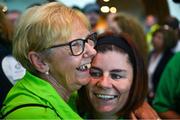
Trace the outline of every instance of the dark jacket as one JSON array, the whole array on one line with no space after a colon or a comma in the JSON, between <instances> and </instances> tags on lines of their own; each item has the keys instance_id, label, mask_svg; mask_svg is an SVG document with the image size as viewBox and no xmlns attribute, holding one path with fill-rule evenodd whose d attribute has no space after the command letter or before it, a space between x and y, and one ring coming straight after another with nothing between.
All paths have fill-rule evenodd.
<instances>
[{"instance_id":1,"label":"dark jacket","mask_svg":"<svg viewBox=\"0 0 180 120\"><path fill-rule=\"evenodd\" d=\"M156 92L157 87L160 80L160 78L162 74L162 72L163 72L165 67L170 59L172 58L174 54L171 49L167 49L169 50L164 51L160 60L154 72L152 77L153 91ZM153 53L152 51L151 56Z\"/></svg>"},{"instance_id":2,"label":"dark jacket","mask_svg":"<svg viewBox=\"0 0 180 120\"><path fill-rule=\"evenodd\" d=\"M6 56L11 55L11 47L9 43L3 42L2 41L4 40L0 40L1 41L0 44L0 108L2 107L2 103L6 96L6 95L9 91L13 85L12 84L8 79L4 73L2 67L2 61Z\"/></svg>"}]
</instances>

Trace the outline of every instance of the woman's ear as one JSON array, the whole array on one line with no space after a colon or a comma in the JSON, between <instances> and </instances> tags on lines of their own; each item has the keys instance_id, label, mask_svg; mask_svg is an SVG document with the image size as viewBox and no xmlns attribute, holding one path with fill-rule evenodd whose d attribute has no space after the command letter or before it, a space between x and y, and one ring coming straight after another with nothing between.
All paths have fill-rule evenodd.
<instances>
[{"instance_id":1,"label":"woman's ear","mask_svg":"<svg viewBox=\"0 0 180 120\"><path fill-rule=\"evenodd\" d=\"M47 73L45 72L49 71L49 66L48 65L44 60L42 56L42 55L39 54L39 53L32 51L28 53L28 58L31 63L35 68L36 70L42 73Z\"/></svg>"}]
</instances>

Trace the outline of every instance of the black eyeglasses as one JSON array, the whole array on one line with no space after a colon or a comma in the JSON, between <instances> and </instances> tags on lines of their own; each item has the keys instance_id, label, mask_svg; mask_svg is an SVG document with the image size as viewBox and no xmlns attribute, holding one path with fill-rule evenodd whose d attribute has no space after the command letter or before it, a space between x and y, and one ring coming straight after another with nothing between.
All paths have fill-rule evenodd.
<instances>
[{"instance_id":1,"label":"black eyeglasses","mask_svg":"<svg viewBox=\"0 0 180 120\"><path fill-rule=\"evenodd\" d=\"M76 39L68 43L60 44L49 47L48 49L59 47L60 47L64 46L69 45L71 52L73 56L77 56L83 53L84 52L85 44L86 43L88 43L90 46L95 47L97 40L97 33L95 33L97 32L93 33L89 35L84 39L80 38L82 39Z\"/></svg>"}]
</instances>

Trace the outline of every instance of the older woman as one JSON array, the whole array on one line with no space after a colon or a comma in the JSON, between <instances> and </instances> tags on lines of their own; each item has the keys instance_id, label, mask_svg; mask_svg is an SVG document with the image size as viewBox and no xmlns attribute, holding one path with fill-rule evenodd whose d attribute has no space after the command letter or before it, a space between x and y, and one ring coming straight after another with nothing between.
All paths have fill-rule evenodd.
<instances>
[{"instance_id":1,"label":"older woman","mask_svg":"<svg viewBox=\"0 0 180 120\"><path fill-rule=\"evenodd\" d=\"M135 46L131 42L128 37L121 35L109 34L107 33L102 35L98 38L97 47L96 45L97 55L94 57L90 71L91 79L87 87L82 87L79 92L80 96L79 102L81 102L79 112L82 116L87 118L110 119L115 119L124 118L129 119L135 117L133 113L138 107L142 105L147 93L147 73L143 63L143 60L136 50Z\"/></svg>"},{"instance_id":2,"label":"older woman","mask_svg":"<svg viewBox=\"0 0 180 120\"><path fill-rule=\"evenodd\" d=\"M8 94L4 102L4 105L1 111L3 117L16 119L25 118L31 119L35 118L42 119L81 119L66 103L70 96L72 92L78 90L82 85L86 85L89 81L89 72L90 64L92 57L97 53L94 49L95 44L96 40L96 34L94 33L91 34L89 30L89 26L88 22L83 14L79 12L73 10L59 3L53 2L37 7L32 14L31 10L29 13L25 13L26 15L22 17L18 25L14 38L13 48L13 52L15 56L27 70L25 77L16 84L11 90Z\"/></svg>"}]
</instances>

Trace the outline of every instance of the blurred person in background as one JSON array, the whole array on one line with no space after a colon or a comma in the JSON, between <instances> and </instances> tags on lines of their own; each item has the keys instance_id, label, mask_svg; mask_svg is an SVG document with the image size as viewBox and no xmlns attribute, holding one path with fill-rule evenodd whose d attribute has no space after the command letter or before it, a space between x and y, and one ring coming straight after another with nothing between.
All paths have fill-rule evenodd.
<instances>
[{"instance_id":1,"label":"blurred person in background","mask_svg":"<svg viewBox=\"0 0 180 120\"><path fill-rule=\"evenodd\" d=\"M90 65L92 58L96 53L94 48L96 41L96 33L90 33L89 28L89 23L87 19L83 14L72 9L60 3L56 2L52 2L35 8L35 10L32 15L32 7L25 12L23 16L19 21L13 41L13 54L21 63L26 69L26 73L24 77L19 81L13 87L8 94L3 104L1 111L2 118L10 119L77 119L81 119L78 114L71 109L66 102L68 101L71 94L76 91L89 82L89 71Z\"/></svg>"},{"instance_id":2,"label":"blurred person in background","mask_svg":"<svg viewBox=\"0 0 180 120\"><path fill-rule=\"evenodd\" d=\"M176 36L174 32L171 28L167 28L166 26L162 26L153 33L152 44L154 49L153 49L149 55L148 69L149 91L148 98L150 105L152 102L152 101L154 98L158 84L160 80L160 77L165 67L169 60L173 57L174 53L172 49L173 49L176 44Z\"/></svg>"},{"instance_id":3,"label":"blurred person in background","mask_svg":"<svg viewBox=\"0 0 180 120\"><path fill-rule=\"evenodd\" d=\"M172 59L170 60L165 68L164 72L162 74L159 85L158 86L156 94L154 99L153 104L154 109L158 112L159 116L163 119L180 119L180 53L176 53Z\"/></svg>"},{"instance_id":4,"label":"blurred person in background","mask_svg":"<svg viewBox=\"0 0 180 120\"><path fill-rule=\"evenodd\" d=\"M166 26L167 24L167 29L169 27L174 30L174 31L177 36L177 43L174 49L172 50L175 52L179 52L180 50L180 30L179 21L176 17L170 16L168 16L165 20L164 26L165 25Z\"/></svg>"},{"instance_id":5,"label":"blurred person in background","mask_svg":"<svg viewBox=\"0 0 180 120\"><path fill-rule=\"evenodd\" d=\"M106 21L105 20L101 15L99 5L95 3L90 3L86 5L83 9L83 11L89 20L91 25L92 31L97 32L99 34L104 32L107 27Z\"/></svg>"},{"instance_id":6,"label":"blurred person in background","mask_svg":"<svg viewBox=\"0 0 180 120\"><path fill-rule=\"evenodd\" d=\"M10 21L2 10L3 8L3 6L0 6L0 109L2 106L2 104L7 94L11 88L17 81L23 77L25 73L25 69L22 67L20 63L16 61L16 60L12 55L12 44L13 28L14 30L13 26Z\"/></svg>"},{"instance_id":7,"label":"blurred person in background","mask_svg":"<svg viewBox=\"0 0 180 120\"><path fill-rule=\"evenodd\" d=\"M108 13L106 17L106 21L108 26L108 29L111 28L111 24L114 23L114 17L118 14L116 13Z\"/></svg>"},{"instance_id":8,"label":"blurred person in background","mask_svg":"<svg viewBox=\"0 0 180 120\"><path fill-rule=\"evenodd\" d=\"M17 23L17 22L19 19L21 15L21 12L18 10L11 10L6 12L8 13L6 14L8 19L9 19L13 26L15 27Z\"/></svg>"},{"instance_id":9,"label":"blurred person in background","mask_svg":"<svg viewBox=\"0 0 180 120\"><path fill-rule=\"evenodd\" d=\"M152 40L152 36L153 32L155 32L160 26L158 23L158 19L155 15L149 14L151 15L147 15L145 19L145 26L146 40L148 44L148 48L150 48L147 50L151 51L153 49Z\"/></svg>"},{"instance_id":10,"label":"blurred person in background","mask_svg":"<svg viewBox=\"0 0 180 120\"><path fill-rule=\"evenodd\" d=\"M108 20L107 18L108 25L111 30L112 31L116 33L119 33L124 32L129 34L132 38L132 39L137 47L137 48L140 52L140 53L143 57L145 63L147 63L148 50L148 46L145 39L145 34L143 28L139 22L136 18L130 15L123 13L115 13L117 14L112 14L108 15Z\"/></svg>"}]
</instances>

